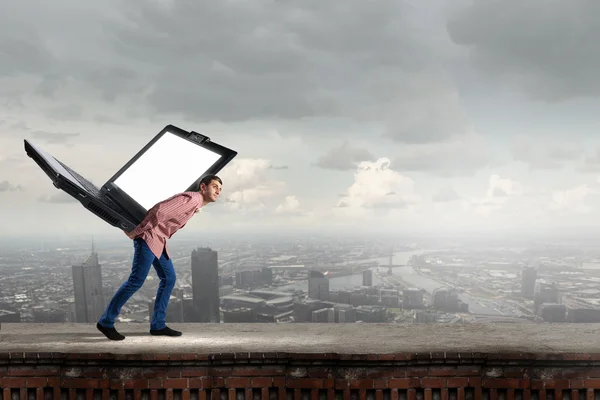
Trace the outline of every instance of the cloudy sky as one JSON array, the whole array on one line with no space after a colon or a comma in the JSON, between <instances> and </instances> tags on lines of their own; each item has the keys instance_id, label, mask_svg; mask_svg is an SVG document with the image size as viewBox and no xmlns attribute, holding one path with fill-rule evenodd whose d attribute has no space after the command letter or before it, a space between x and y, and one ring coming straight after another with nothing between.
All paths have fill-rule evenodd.
<instances>
[{"instance_id":1,"label":"cloudy sky","mask_svg":"<svg viewBox=\"0 0 600 400\"><path fill-rule=\"evenodd\" d=\"M77 0L5 0L0 3L0 212L2 235L53 234L121 234L63 195L23 151L23 138L29 139L100 186L145 143L168 123L207 134L215 141L239 151L238 157L220 173L224 181L222 202L207 207L186 226L189 231L295 230L441 232L539 229L556 231L600 226L600 78L600 54L596 39L600 34L600 2L592 0L361 1L206 1L154 0L85 2Z\"/></svg>"}]
</instances>

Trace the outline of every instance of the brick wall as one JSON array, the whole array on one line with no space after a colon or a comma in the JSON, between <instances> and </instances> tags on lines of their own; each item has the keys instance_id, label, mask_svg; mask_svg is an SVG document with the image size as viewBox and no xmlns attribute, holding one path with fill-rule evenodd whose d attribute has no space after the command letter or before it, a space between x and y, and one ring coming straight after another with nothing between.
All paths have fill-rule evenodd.
<instances>
[{"instance_id":1,"label":"brick wall","mask_svg":"<svg viewBox=\"0 0 600 400\"><path fill-rule=\"evenodd\" d=\"M225 354L121 354L0 353L0 398L19 400L63 399L74 400L132 400L269 399L319 400L323 399L424 400L600 400L600 354L544 354L420 353L352 355L336 354L245 353Z\"/></svg>"}]
</instances>

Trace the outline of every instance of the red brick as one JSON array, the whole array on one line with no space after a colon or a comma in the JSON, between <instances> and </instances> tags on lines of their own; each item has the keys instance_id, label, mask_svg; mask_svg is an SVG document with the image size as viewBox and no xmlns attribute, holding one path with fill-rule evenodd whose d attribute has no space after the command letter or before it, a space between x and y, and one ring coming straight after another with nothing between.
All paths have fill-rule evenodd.
<instances>
[{"instance_id":1,"label":"red brick","mask_svg":"<svg viewBox=\"0 0 600 400\"><path fill-rule=\"evenodd\" d=\"M416 378L391 378L393 379L388 379L388 388L403 389L407 389L420 386L419 380Z\"/></svg>"},{"instance_id":2,"label":"red brick","mask_svg":"<svg viewBox=\"0 0 600 400\"><path fill-rule=\"evenodd\" d=\"M82 372L82 376L88 378L100 379L104 378L105 374L105 371L101 368L95 366L93 367L85 367L81 368Z\"/></svg>"},{"instance_id":3,"label":"red brick","mask_svg":"<svg viewBox=\"0 0 600 400\"><path fill-rule=\"evenodd\" d=\"M281 366L261 366L259 367L234 367L232 375L239 376L272 376L270 377L279 376L285 376L286 372L285 367Z\"/></svg>"},{"instance_id":4,"label":"red brick","mask_svg":"<svg viewBox=\"0 0 600 400\"><path fill-rule=\"evenodd\" d=\"M335 379L334 382L334 388L337 390L344 390L348 389L348 381L344 379Z\"/></svg>"},{"instance_id":5,"label":"red brick","mask_svg":"<svg viewBox=\"0 0 600 400\"><path fill-rule=\"evenodd\" d=\"M208 367L207 370L207 376L218 376L225 377L239 375L234 373L233 374L234 368L230 367L229 367ZM241 370L241 368L245 368L247 369L249 367L239 367ZM250 367L250 369L255 369L252 367Z\"/></svg>"},{"instance_id":6,"label":"red brick","mask_svg":"<svg viewBox=\"0 0 600 400\"><path fill-rule=\"evenodd\" d=\"M159 389L163 389L162 382L162 380L158 379L151 379L149 380L148 381L148 388L150 389L154 389L158 390Z\"/></svg>"},{"instance_id":7,"label":"red brick","mask_svg":"<svg viewBox=\"0 0 600 400\"><path fill-rule=\"evenodd\" d=\"M394 360L399 361L408 361L414 359L414 355L411 353L396 353L398 354L394 354Z\"/></svg>"},{"instance_id":8,"label":"red brick","mask_svg":"<svg viewBox=\"0 0 600 400\"><path fill-rule=\"evenodd\" d=\"M516 389L523 388L522 380L514 378L487 378L482 380L482 387L488 388L499 389Z\"/></svg>"},{"instance_id":9,"label":"red brick","mask_svg":"<svg viewBox=\"0 0 600 400\"><path fill-rule=\"evenodd\" d=\"M50 377L48 378L47 379L48 383L46 384L50 387L60 387L60 383L61 381L60 377Z\"/></svg>"},{"instance_id":10,"label":"red brick","mask_svg":"<svg viewBox=\"0 0 600 400\"><path fill-rule=\"evenodd\" d=\"M506 378L517 378L522 379L528 377L530 373L528 368L512 367L506 367L502 369L502 376Z\"/></svg>"},{"instance_id":11,"label":"red brick","mask_svg":"<svg viewBox=\"0 0 600 400\"><path fill-rule=\"evenodd\" d=\"M320 389L324 388L324 384L323 379L313 378L286 378L286 386L290 388L307 389Z\"/></svg>"},{"instance_id":12,"label":"red brick","mask_svg":"<svg viewBox=\"0 0 600 400\"><path fill-rule=\"evenodd\" d=\"M28 387L45 387L47 383L47 378L43 377L30 377L26 379L27 388Z\"/></svg>"},{"instance_id":13,"label":"red brick","mask_svg":"<svg viewBox=\"0 0 600 400\"><path fill-rule=\"evenodd\" d=\"M16 377L7 377L3 378L0 378L0 387L7 388L22 388L26 387L26 378Z\"/></svg>"},{"instance_id":14,"label":"red brick","mask_svg":"<svg viewBox=\"0 0 600 400\"><path fill-rule=\"evenodd\" d=\"M583 389L585 388L584 384L584 380L578 379L572 379L574 380L570 380L570 388L573 389Z\"/></svg>"},{"instance_id":15,"label":"red brick","mask_svg":"<svg viewBox=\"0 0 600 400\"><path fill-rule=\"evenodd\" d=\"M282 377L273 377L273 387L282 387L284 388L286 383L286 379Z\"/></svg>"},{"instance_id":16,"label":"red brick","mask_svg":"<svg viewBox=\"0 0 600 400\"><path fill-rule=\"evenodd\" d=\"M165 367L156 367L152 366L148 368L144 368L141 372L141 378L146 378L150 379L155 378L159 378L166 377L169 370Z\"/></svg>"},{"instance_id":17,"label":"red brick","mask_svg":"<svg viewBox=\"0 0 600 400\"><path fill-rule=\"evenodd\" d=\"M145 379L131 379L129 380L124 380L123 383L123 388L126 389L148 389L149 387L149 381Z\"/></svg>"},{"instance_id":18,"label":"red brick","mask_svg":"<svg viewBox=\"0 0 600 400\"><path fill-rule=\"evenodd\" d=\"M194 353L170 353L169 355L169 359L171 360L184 361L191 361L196 359L196 354Z\"/></svg>"},{"instance_id":19,"label":"red brick","mask_svg":"<svg viewBox=\"0 0 600 400\"><path fill-rule=\"evenodd\" d=\"M167 370L166 375L162 376L165 378L183 378L181 375L181 367L173 366L169 367L167 367Z\"/></svg>"},{"instance_id":20,"label":"red brick","mask_svg":"<svg viewBox=\"0 0 600 400\"><path fill-rule=\"evenodd\" d=\"M380 378L394 378L397 371L395 369L391 368L368 368L364 370L363 378L368 378L375 379Z\"/></svg>"},{"instance_id":21,"label":"red brick","mask_svg":"<svg viewBox=\"0 0 600 400\"><path fill-rule=\"evenodd\" d=\"M446 379L442 378L423 377L422 379L421 377L421 386L425 388L442 388L446 386Z\"/></svg>"},{"instance_id":22,"label":"red brick","mask_svg":"<svg viewBox=\"0 0 600 400\"><path fill-rule=\"evenodd\" d=\"M116 379L111 379L109 380L110 384L109 389L114 390L121 389L122 387L122 380Z\"/></svg>"},{"instance_id":23,"label":"red brick","mask_svg":"<svg viewBox=\"0 0 600 400\"><path fill-rule=\"evenodd\" d=\"M590 389L600 389L600 379L585 379L584 382L584 387Z\"/></svg>"},{"instance_id":24,"label":"red brick","mask_svg":"<svg viewBox=\"0 0 600 400\"><path fill-rule=\"evenodd\" d=\"M461 388L468 387L469 379L465 377L449 377L451 378L447 378L447 387L452 388Z\"/></svg>"},{"instance_id":25,"label":"red brick","mask_svg":"<svg viewBox=\"0 0 600 400\"><path fill-rule=\"evenodd\" d=\"M225 386L228 388L247 388L251 387L251 382L250 378L242 377L227 377L229 378L225 378Z\"/></svg>"},{"instance_id":26,"label":"red brick","mask_svg":"<svg viewBox=\"0 0 600 400\"><path fill-rule=\"evenodd\" d=\"M458 370L457 368L437 367L433 367L429 369L429 373L428 375L432 377L445 376L455 376L459 375Z\"/></svg>"},{"instance_id":27,"label":"red brick","mask_svg":"<svg viewBox=\"0 0 600 400\"><path fill-rule=\"evenodd\" d=\"M65 388L88 389L93 389L98 388L99 384L99 379L76 378L62 378L61 386Z\"/></svg>"},{"instance_id":28,"label":"red brick","mask_svg":"<svg viewBox=\"0 0 600 400\"><path fill-rule=\"evenodd\" d=\"M51 366L42 366L38 367L34 366L11 366L8 368L7 375L10 376L33 377L38 376L38 377L59 375L60 371L58 366L55 367Z\"/></svg>"},{"instance_id":29,"label":"red brick","mask_svg":"<svg viewBox=\"0 0 600 400\"><path fill-rule=\"evenodd\" d=\"M312 378L320 378L325 379L333 376L332 374L332 370L331 368L321 367L311 367L313 368L308 368L306 372L307 372L306 376Z\"/></svg>"},{"instance_id":30,"label":"red brick","mask_svg":"<svg viewBox=\"0 0 600 400\"><path fill-rule=\"evenodd\" d=\"M352 390L359 389L373 389L374 387L374 381L371 379L353 379L348 381L348 388Z\"/></svg>"},{"instance_id":31,"label":"red brick","mask_svg":"<svg viewBox=\"0 0 600 400\"><path fill-rule=\"evenodd\" d=\"M270 387L273 385L273 378L261 377L253 377L251 380L251 385L253 388L257 388Z\"/></svg>"},{"instance_id":32,"label":"red brick","mask_svg":"<svg viewBox=\"0 0 600 400\"><path fill-rule=\"evenodd\" d=\"M178 367L179 371L180 371L180 375L182 378L189 377L196 377L207 376L207 368L205 367L189 367L185 366L187 367Z\"/></svg>"},{"instance_id":33,"label":"red brick","mask_svg":"<svg viewBox=\"0 0 600 400\"><path fill-rule=\"evenodd\" d=\"M174 378L172 379L163 379L162 384L163 388L182 389L187 388L188 386L188 379L186 378Z\"/></svg>"},{"instance_id":34,"label":"red brick","mask_svg":"<svg viewBox=\"0 0 600 400\"><path fill-rule=\"evenodd\" d=\"M430 369L422 367L424 368L407 368L406 371L406 377L425 377L429 375L429 370Z\"/></svg>"},{"instance_id":35,"label":"red brick","mask_svg":"<svg viewBox=\"0 0 600 400\"><path fill-rule=\"evenodd\" d=\"M482 383L482 378L480 377L469 377L469 387L481 387Z\"/></svg>"},{"instance_id":36,"label":"red brick","mask_svg":"<svg viewBox=\"0 0 600 400\"><path fill-rule=\"evenodd\" d=\"M189 378L188 382L188 386L189 388L198 389L203 389L210 388L211 386L211 378L207 377L203 377L201 378Z\"/></svg>"},{"instance_id":37,"label":"red brick","mask_svg":"<svg viewBox=\"0 0 600 400\"><path fill-rule=\"evenodd\" d=\"M388 380L381 379L377 379L373 381L373 387L376 389L387 389L388 387Z\"/></svg>"},{"instance_id":38,"label":"red brick","mask_svg":"<svg viewBox=\"0 0 600 400\"><path fill-rule=\"evenodd\" d=\"M548 389L567 389L570 387L568 379L546 379L548 380L544 380L545 388Z\"/></svg>"}]
</instances>

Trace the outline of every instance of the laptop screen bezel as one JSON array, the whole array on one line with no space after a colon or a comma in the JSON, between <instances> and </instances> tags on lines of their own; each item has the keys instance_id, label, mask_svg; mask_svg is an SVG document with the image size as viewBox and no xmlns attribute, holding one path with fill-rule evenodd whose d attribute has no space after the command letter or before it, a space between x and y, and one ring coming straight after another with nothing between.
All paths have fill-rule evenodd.
<instances>
[{"instance_id":1,"label":"laptop screen bezel","mask_svg":"<svg viewBox=\"0 0 600 400\"><path fill-rule=\"evenodd\" d=\"M199 190L199 184L203 177L210 174L216 174L228 164L237 154L237 152L211 141L208 137L195 132L189 132L172 125L167 125L104 184L101 189L114 201L118 202L121 206L130 212L136 220L137 223L141 222L148 210L131 197L115 183L118 178L166 133L171 133L192 143L203 148L220 155L220 158L216 161L205 171L186 189L181 191L195 191Z\"/></svg>"}]
</instances>

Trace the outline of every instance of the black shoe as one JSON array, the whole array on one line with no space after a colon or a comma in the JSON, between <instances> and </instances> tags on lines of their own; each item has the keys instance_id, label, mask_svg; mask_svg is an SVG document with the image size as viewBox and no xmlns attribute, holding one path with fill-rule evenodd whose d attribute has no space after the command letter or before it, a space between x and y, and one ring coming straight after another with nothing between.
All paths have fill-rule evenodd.
<instances>
[{"instance_id":1,"label":"black shoe","mask_svg":"<svg viewBox=\"0 0 600 400\"><path fill-rule=\"evenodd\" d=\"M125 336L121 335L114 327L112 328L107 328L100 325L100 323L96 324L97 329L105 335L108 339L113 340L121 340L125 339Z\"/></svg>"},{"instance_id":2,"label":"black shoe","mask_svg":"<svg viewBox=\"0 0 600 400\"><path fill-rule=\"evenodd\" d=\"M164 328L159 330L150 330L150 334L152 335L161 336L181 336L182 332L177 331L167 327Z\"/></svg>"}]
</instances>

